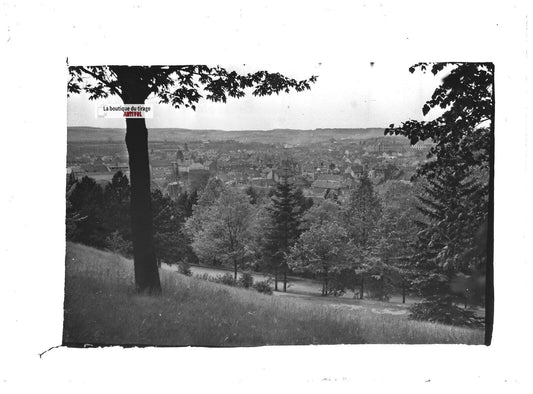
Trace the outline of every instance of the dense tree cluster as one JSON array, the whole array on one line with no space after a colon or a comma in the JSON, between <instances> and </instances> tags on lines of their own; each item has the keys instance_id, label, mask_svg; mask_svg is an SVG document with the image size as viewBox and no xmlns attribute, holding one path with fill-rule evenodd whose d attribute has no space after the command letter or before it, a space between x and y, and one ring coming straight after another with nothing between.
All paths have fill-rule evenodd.
<instances>
[{"instance_id":1,"label":"dense tree cluster","mask_svg":"<svg viewBox=\"0 0 533 394\"><path fill-rule=\"evenodd\" d=\"M419 167L416 176L423 181L424 187L419 196L419 207L423 217L418 224L416 252L413 264L417 272L415 286L425 301L412 309L412 317L425 320L462 324L475 324L478 320L475 315L459 310L458 302L471 302L490 305L492 297L491 286L485 286L492 281L492 235L491 204L493 189L492 181L494 138L494 66L489 63L441 63L431 64L421 63L412 67L409 71L419 70L445 74L440 85L423 107L424 116L437 107L443 113L430 121L418 121L410 120L397 127L391 124L386 133L408 136L413 144L421 140L428 140L434 143L425 163ZM491 328L493 316L487 312L485 323Z\"/></svg>"},{"instance_id":2,"label":"dense tree cluster","mask_svg":"<svg viewBox=\"0 0 533 394\"><path fill-rule=\"evenodd\" d=\"M238 270L256 269L273 275L277 291L279 278L283 278L283 291L287 291L287 274L293 273L319 279L323 282L322 295L340 295L351 289L358 298L366 296L384 300L397 290L409 291L410 272L405 261L412 257L410 248L413 241L415 189L411 183L388 182L387 197L396 196L394 203L383 204L369 179L364 177L352 188L346 201L342 203L326 199L314 204L302 195L302 191L290 183L288 177L282 177L267 199L252 187L240 191L228 188L215 178L211 179L193 209L193 215L187 220L185 227L195 252L204 264L225 264L232 267L236 279Z\"/></svg>"},{"instance_id":3,"label":"dense tree cluster","mask_svg":"<svg viewBox=\"0 0 533 394\"><path fill-rule=\"evenodd\" d=\"M69 177L67 184L67 239L100 248L104 248L131 257L133 252L131 231L130 198L130 187L128 178L119 170L105 187L101 187L94 179L87 177L77 180L74 176ZM185 193L175 202L168 197L163 195L158 189L151 193L153 212L155 251L156 261L170 263L187 258L194 261L196 257L181 234L181 230L186 219L192 215L192 207L195 203L197 198L195 192L191 195Z\"/></svg>"},{"instance_id":4,"label":"dense tree cluster","mask_svg":"<svg viewBox=\"0 0 533 394\"><path fill-rule=\"evenodd\" d=\"M351 290L355 299L367 297L387 301L392 294L402 293L404 297L415 292L425 295L445 294L454 304L479 303L480 294L471 292L470 277L458 277L450 267L449 277L425 266L438 252L440 245L423 239L420 229L429 213L422 208L420 202L429 187L421 182L390 181L375 188L364 175L352 188L344 202L324 199L313 204L305 198L300 198L302 193L285 178L280 181L269 197L252 188L241 190L225 186L218 178L211 178L204 189L198 193L183 193L174 201L157 190L152 192L155 250L157 262L188 264L192 262L232 267L236 281L239 271L259 270L284 279L283 291L287 291L287 275L292 273L322 280L322 295L340 296ZM104 189L90 178L69 180L67 219L77 217L69 233L70 239L129 255L132 250L129 228L128 179L120 171ZM434 211L435 216L449 210L449 204L444 200L440 211ZM443 198L448 195L441 190L441 194L434 194L433 198ZM431 237L430 227L424 229ZM429 257L421 256L422 249ZM430 247L422 248L424 242Z\"/></svg>"},{"instance_id":5,"label":"dense tree cluster","mask_svg":"<svg viewBox=\"0 0 533 394\"><path fill-rule=\"evenodd\" d=\"M376 286L380 264L368 264L369 257L376 255L374 248L380 243L375 240L381 226L381 202L367 178L362 179L359 186L354 188L345 204L326 199L315 205L284 177L268 196L251 187L243 191L226 187L218 178L211 178L203 190L191 194L184 192L174 201L157 190L151 192L151 202L153 210L155 257L159 263L200 262L205 264L232 266L236 279L238 270L252 269L270 272L276 279L280 274L283 279L283 291L287 290L287 273L296 272L325 280L323 294L342 294L347 288L355 289L355 282L367 275L367 294L372 295ZM104 188L86 176L80 180L70 177L68 181L67 205L68 239L113 251L132 256L129 195L130 189L128 178L118 171ZM323 266L318 263L321 258L326 259ZM358 294L362 297L365 289L360 289Z\"/></svg>"}]
</instances>

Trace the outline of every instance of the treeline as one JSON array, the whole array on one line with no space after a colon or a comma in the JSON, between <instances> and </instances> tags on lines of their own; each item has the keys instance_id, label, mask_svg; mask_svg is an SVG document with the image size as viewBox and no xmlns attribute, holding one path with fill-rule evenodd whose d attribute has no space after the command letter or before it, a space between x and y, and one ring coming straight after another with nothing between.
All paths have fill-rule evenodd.
<instances>
[{"instance_id":1,"label":"treeline","mask_svg":"<svg viewBox=\"0 0 533 394\"><path fill-rule=\"evenodd\" d=\"M253 269L271 273L274 279L275 290L287 290L287 274L295 274L322 280L322 295L342 295L351 290L357 298L368 297L387 301L393 293L401 292L405 298L407 293L415 291L413 284L418 274L413 266L418 229L416 221L422 217L415 204L415 186L409 183L389 182L383 186L382 197L377 196L369 179L364 177L350 191L346 202L342 203L333 196L314 204L303 196L301 191L283 178L267 196L258 196L252 187L243 192L225 186L219 181L212 178L193 210L193 214L185 224L186 233L192 241L192 248L202 262L209 264L227 264L233 266L235 278L239 270Z\"/></svg>"},{"instance_id":2,"label":"treeline","mask_svg":"<svg viewBox=\"0 0 533 394\"><path fill-rule=\"evenodd\" d=\"M342 203L333 195L315 204L285 178L267 192L250 187L244 190L228 187L216 178L211 178L200 193L182 193L175 202L157 190L152 192L152 200L156 257L159 262L186 266L191 263L232 267L235 281L239 272L258 271L271 273L275 290L287 291L287 275L293 274L321 280L323 296L339 296L351 291L354 298L369 298L387 301L393 294L412 295L422 296L425 300L412 308L412 317L451 324L473 325L481 323L467 307L482 304L484 292L481 273L471 268L440 264L443 256L435 256L434 250L442 250L433 224L439 214L463 209L463 220L457 211L454 230L440 228L455 239L456 253L474 254L466 230L477 226L465 215L469 208L465 203L458 205L456 200L468 196L463 192L469 187L462 183L455 188L432 182L415 182L393 181L381 185L378 194L367 177L362 177ZM103 189L91 178L69 178L67 185L67 235L69 239L129 256L132 252L129 205L130 186L126 176L118 172ZM477 191L476 183L469 188Z\"/></svg>"},{"instance_id":3,"label":"treeline","mask_svg":"<svg viewBox=\"0 0 533 394\"><path fill-rule=\"evenodd\" d=\"M99 248L105 249L131 257L133 252L131 231L130 198L130 186L128 178L120 170L104 188L93 179L86 176L79 180L72 176L67 179L67 204L66 225L67 239ZM197 258L190 246L190 242L183 234L181 230L185 222L192 214L192 207L197 203L198 195L196 191L190 194L185 192L175 201L164 195L158 189L151 192L154 231L153 236L156 249L156 258L158 262L174 262L177 258L197 262Z\"/></svg>"},{"instance_id":4,"label":"treeline","mask_svg":"<svg viewBox=\"0 0 533 394\"><path fill-rule=\"evenodd\" d=\"M411 308L411 318L461 325L479 325L483 322L468 307L484 305L484 267L486 227L483 220L487 211L482 202L487 200L486 177L478 174L458 183L453 177L438 181L388 182L381 186L378 194L367 177L363 177L350 191L343 204L334 195L314 204L284 178L265 196L250 188L243 192L224 186L219 180L211 179L183 227L199 260L207 264L225 264L233 267L235 279L239 270L258 270L273 274L276 290L287 290L287 275L291 273L322 280L322 295L338 296L352 291L354 297L387 300L394 294L410 294L422 297L423 301Z\"/></svg>"}]
</instances>

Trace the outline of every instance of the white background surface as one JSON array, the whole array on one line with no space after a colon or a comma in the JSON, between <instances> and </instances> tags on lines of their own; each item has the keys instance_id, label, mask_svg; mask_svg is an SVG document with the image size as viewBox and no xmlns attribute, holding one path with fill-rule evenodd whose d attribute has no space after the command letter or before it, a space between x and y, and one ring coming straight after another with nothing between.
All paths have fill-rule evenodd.
<instances>
[{"instance_id":1,"label":"white background surface","mask_svg":"<svg viewBox=\"0 0 533 394\"><path fill-rule=\"evenodd\" d=\"M234 391L265 392L383 391L436 392L531 392L532 272L528 259L531 234L531 170L527 157L529 139L526 133L526 92L531 90L531 79L526 79L528 38L525 2L509 1L493 7L490 2L464 1L429 2L405 1L360 2L328 1L315 2L241 1L160 2L148 1L37 2L4 1L0 6L0 80L2 121L0 217L1 223L0 264L0 392L164 392L227 392ZM299 64L348 64L358 61L414 63L420 61L493 61L496 65L495 318L493 345L489 347L443 346L349 346L271 347L244 349L120 349L54 349L39 358L39 353L61 343L64 266L64 191L66 148L66 58L73 64L168 64L201 63L229 64L252 63L278 69Z\"/></svg>"}]
</instances>

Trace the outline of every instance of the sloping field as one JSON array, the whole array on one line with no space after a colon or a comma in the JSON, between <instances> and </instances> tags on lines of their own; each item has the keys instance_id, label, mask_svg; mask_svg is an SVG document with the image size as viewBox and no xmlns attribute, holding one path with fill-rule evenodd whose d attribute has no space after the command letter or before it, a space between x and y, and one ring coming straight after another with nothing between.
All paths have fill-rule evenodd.
<instances>
[{"instance_id":1,"label":"sloping field","mask_svg":"<svg viewBox=\"0 0 533 394\"><path fill-rule=\"evenodd\" d=\"M159 297L140 296L133 292L133 262L117 255L80 245L68 243L66 257L65 308L63 340L64 345L80 346L84 344L103 345L218 346L248 346L293 344L426 343L454 343L483 344L483 331L428 323L414 322L393 314L378 314L364 308L334 307L316 301L311 297L279 297L263 295L251 290L238 289L183 276L175 272L165 270L161 271L163 295Z\"/></svg>"}]
</instances>

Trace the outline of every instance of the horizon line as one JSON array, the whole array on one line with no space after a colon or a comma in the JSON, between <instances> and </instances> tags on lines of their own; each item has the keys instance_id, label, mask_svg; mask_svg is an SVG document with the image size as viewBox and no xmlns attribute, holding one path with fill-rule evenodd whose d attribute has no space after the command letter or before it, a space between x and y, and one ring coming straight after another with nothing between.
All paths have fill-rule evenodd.
<instances>
[{"instance_id":1,"label":"horizon line","mask_svg":"<svg viewBox=\"0 0 533 394\"><path fill-rule=\"evenodd\" d=\"M173 127L147 127L148 130L173 129L185 130L198 131L221 131L225 132L246 131L272 131L281 130L304 131L333 130L354 130L377 129L385 129L388 127L380 126L372 126L370 127L321 127L312 129L294 128L283 128L261 129L226 129L206 128L202 128L194 129L196 128ZM67 125L67 129L70 128L80 128L103 129L126 130L126 127L99 127L95 126L73 125Z\"/></svg>"}]
</instances>

